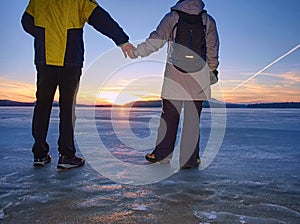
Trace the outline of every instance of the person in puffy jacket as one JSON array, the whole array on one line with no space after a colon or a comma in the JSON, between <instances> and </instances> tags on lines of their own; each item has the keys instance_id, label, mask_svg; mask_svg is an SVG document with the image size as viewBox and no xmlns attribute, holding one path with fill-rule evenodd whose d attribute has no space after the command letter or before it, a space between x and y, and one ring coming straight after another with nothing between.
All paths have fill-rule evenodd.
<instances>
[{"instance_id":1,"label":"person in puffy jacket","mask_svg":"<svg viewBox=\"0 0 300 224\"><path fill-rule=\"evenodd\" d=\"M51 161L51 156L48 154L49 150L49 146L46 140L53 101L57 86L59 90L60 123L59 128L58 150L60 155L57 168L62 169L68 169L83 166L85 161L75 155L76 151L74 143L74 133L75 111L74 106L76 99L76 95L82 71L84 56L83 29L86 22L104 35L113 40L116 45L121 47L125 57L130 54L133 47L129 42L129 38L116 21L113 20L109 13L99 6L95 0L30 0L21 20L24 30L34 38L35 61L37 72L36 106L35 106L32 124L32 132L35 142L32 149L34 156L34 166L43 166Z\"/></svg>"},{"instance_id":2,"label":"person in puffy jacket","mask_svg":"<svg viewBox=\"0 0 300 224\"><path fill-rule=\"evenodd\" d=\"M210 85L215 82L212 78L216 79L217 70L219 63L219 39L215 20L204 9L204 3L200 0L180 0L172 7L170 12L166 14L155 31L152 32L145 42L141 43L133 50L134 58L141 57L146 57L162 48L168 42L170 46L164 75L164 79L161 96L162 100L162 111L161 120L158 132L156 147L152 153L146 155L146 160L155 163L171 157L175 146L176 138L181 110L184 104L184 118L182 134L180 146L180 166L183 168L189 168L198 167L200 163L199 150L200 128L200 117L203 101L211 99L211 92ZM173 38L175 27L179 20L179 13L191 15L201 15L205 30L206 52L206 65L201 71L190 74L185 73L177 69L173 64L170 55L174 43Z\"/></svg>"}]
</instances>

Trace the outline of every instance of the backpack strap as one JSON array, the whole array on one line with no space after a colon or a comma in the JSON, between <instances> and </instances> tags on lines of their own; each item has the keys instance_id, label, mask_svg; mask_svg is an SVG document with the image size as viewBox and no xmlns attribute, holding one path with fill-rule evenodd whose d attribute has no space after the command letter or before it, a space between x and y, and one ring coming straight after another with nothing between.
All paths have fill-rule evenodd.
<instances>
[{"instance_id":1,"label":"backpack strap","mask_svg":"<svg viewBox=\"0 0 300 224\"><path fill-rule=\"evenodd\" d=\"M174 26L171 33L171 40L173 44L175 41L175 30L176 30L178 26L178 21ZM171 44L169 40L168 43L167 52L169 53L171 48Z\"/></svg>"},{"instance_id":2,"label":"backpack strap","mask_svg":"<svg viewBox=\"0 0 300 224\"><path fill-rule=\"evenodd\" d=\"M205 10L203 10L202 15L202 19L204 27L205 34L207 35L208 29L208 18L207 11Z\"/></svg>"},{"instance_id":3,"label":"backpack strap","mask_svg":"<svg viewBox=\"0 0 300 224\"><path fill-rule=\"evenodd\" d=\"M175 30L176 30L178 26L178 21L174 26L172 30L171 37L171 39L174 43L175 39Z\"/></svg>"}]
</instances>

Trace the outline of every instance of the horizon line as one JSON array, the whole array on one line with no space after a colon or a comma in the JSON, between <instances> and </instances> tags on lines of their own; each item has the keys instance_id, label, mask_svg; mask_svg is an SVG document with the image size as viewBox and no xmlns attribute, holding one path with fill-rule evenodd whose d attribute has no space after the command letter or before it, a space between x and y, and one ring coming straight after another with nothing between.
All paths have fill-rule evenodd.
<instances>
[{"instance_id":1,"label":"horizon line","mask_svg":"<svg viewBox=\"0 0 300 224\"><path fill-rule=\"evenodd\" d=\"M80 106L84 106L91 107L96 106L94 107L101 106L108 106L106 107L115 106L120 107L124 106L125 107L135 103L149 103L153 102L153 103L161 101L161 99L156 99L158 100L142 100L134 101L124 104L117 104L106 102L98 104L78 103L75 105ZM202 102L205 102L210 101L221 104L227 104L244 105L263 104L287 104L287 103L291 104L295 104L300 103L300 101L286 101L278 102L280 101L270 102L225 102L214 99L210 99L212 100L206 100ZM35 101L31 102L18 101L6 99L0 99L0 103L2 101L7 101L11 103L20 104L35 104ZM57 104L59 103L58 101L54 101L53 104ZM4 105L0 105L1 106L6 106Z\"/></svg>"}]
</instances>

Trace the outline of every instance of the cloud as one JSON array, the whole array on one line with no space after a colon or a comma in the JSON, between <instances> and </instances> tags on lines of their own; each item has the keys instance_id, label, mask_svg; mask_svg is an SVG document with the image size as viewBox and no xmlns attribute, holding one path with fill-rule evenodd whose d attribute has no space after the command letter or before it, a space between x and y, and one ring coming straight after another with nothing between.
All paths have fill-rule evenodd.
<instances>
[{"instance_id":1,"label":"cloud","mask_svg":"<svg viewBox=\"0 0 300 224\"><path fill-rule=\"evenodd\" d=\"M290 72L286 73L282 75L283 77L283 78L288 85L293 85L291 86L298 85L300 84L300 72L296 73L297 72Z\"/></svg>"},{"instance_id":2,"label":"cloud","mask_svg":"<svg viewBox=\"0 0 300 224\"><path fill-rule=\"evenodd\" d=\"M222 100L229 102L239 102L243 103L256 102L300 102L300 71L291 71L293 72L279 73L267 73L265 72L251 80L244 85L233 91L229 91L242 82L241 80L222 80L222 76L220 83L223 91L219 92L213 86L213 97ZM124 76L124 79L113 79L106 82L104 86L98 88L90 85L81 85L78 95L78 103L93 104L102 93L111 97L101 97L111 101L114 94L121 98L130 95L147 100L158 99L160 96L162 81L162 77L152 77L137 79L127 79ZM30 102L35 101L35 84L33 83L22 82L0 77L0 99L8 99L17 101ZM55 99L56 101L58 97L58 93Z\"/></svg>"},{"instance_id":3,"label":"cloud","mask_svg":"<svg viewBox=\"0 0 300 224\"><path fill-rule=\"evenodd\" d=\"M238 85L239 82L236 80L226 80L222 82L222 84L224 91L224 98L229 102L244 102L242 103L254 102L300 102L300 76L299 72L288 72L286 73L275 74L269 73L264 73L254 79L249 80L249 81L239 88L232 91L232 87Z\"/></svg>"},{"instance_id":4,"label":"cloud","mask_svg":"<svg viewBox=\"0 0 300 224\"><path fill-rule=\"evenodd\" d=\"M33 84L25 83L27 82L22 82L11 80L1 77L0 78L0 98L3 99L7 99L16 101L29 102L33 102L35 99L35 87Z\"/></svg>"}]
</instances>

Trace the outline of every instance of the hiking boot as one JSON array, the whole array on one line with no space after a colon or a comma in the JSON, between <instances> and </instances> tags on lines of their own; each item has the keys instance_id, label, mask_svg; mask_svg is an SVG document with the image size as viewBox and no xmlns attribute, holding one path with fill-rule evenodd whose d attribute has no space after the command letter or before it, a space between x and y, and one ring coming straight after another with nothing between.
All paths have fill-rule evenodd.
<instances>
[{"instance_id":1,"label":"hiking boot","mask_svg":"<svg viewBox=\"0 0 300 224\"><path fill-rule=\"evenodd\" d=\"M42 167L51 162L51 157L48 153L47 156L42 158L36 158L35 156L34 161L34 166L37 167Z\"/></svg>"},{"instance_id":2,"label":"hiking boot","mask_svg":"<svg viewBox=\"0 0 300 224\"><path fill-rule=\"evenodd\" d=\"M151 153L153 154L147 154L145 157L146 160L152 163L168 164L169 164L171 159L167 157L168 158L164 158L162 159L156 158L155 154Z\"/></svg>"},{"instance_id":3,"label":"hiking boot","mask_svg":"<svg viewBox=\"0 0 300 224\"><path fill-rule=\"evenodd\" d=\"M200 167L198 166L202 163L201 162L200 158L197 158L197 165L195 166L196 165L192 165L188 163L187 163L180 168L182 169L190 169Z\"/></svg>"},{"instance_id":4,"label":"hiking boot","mask_svg":"<svg viewBox=\"0 0 300 224\"><path fill-rule=\"evenodd\" d=\"M82 158L74 156L73 158L68 157L60 155L57 167L59 169L70 169L74 168L81 167L85 164L85 160Z\"/></svg>"}]
</instances>

